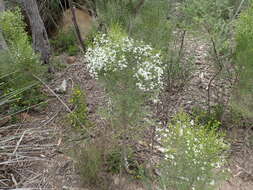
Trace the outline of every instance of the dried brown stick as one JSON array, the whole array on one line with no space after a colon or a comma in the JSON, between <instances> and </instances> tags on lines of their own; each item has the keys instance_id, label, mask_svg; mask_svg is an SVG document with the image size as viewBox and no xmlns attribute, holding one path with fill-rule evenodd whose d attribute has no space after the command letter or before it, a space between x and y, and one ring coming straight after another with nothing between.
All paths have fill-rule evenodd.
<instances>
[{"instance_id":1,"label":"dried brown stick","mask_svg":"<svg viewBox=\"0 0 253 190\"><path fill-rule=\"evenodd\" d=\"M24 136L26 132L26 130L25 130L17 143L15 148L12 154L15 155L16 152Z\"/></svg>"},{"instance_id":2,"label":"dried brown stick","mask_svg":"<svg viewBox=\"0 0 253 190\"><path fill-rule=\"evenodd\" d=\"M62 103L69 113L72 113L72 111L66 103L53 91L55 90L53 90L41 79L37 76L35 75L33 75L36 79L42 83L54 96L61 102L59 103ZM80 121L78 117L76 115L75 117L80 125L83 126L83 127L89 135L91 137L93 136L91 132L84 126L83 125Z\"/></svg>"}]
</instances>

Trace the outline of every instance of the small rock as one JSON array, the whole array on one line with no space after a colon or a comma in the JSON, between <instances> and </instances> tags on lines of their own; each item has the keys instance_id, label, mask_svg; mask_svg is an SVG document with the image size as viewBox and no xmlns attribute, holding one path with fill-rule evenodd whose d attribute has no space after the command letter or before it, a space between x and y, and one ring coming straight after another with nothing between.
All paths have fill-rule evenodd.
<instances>
[{"instance_id":1,"label":"small rock","mask_svg":"<svg viewBox=\"0 0 253 190\"><path fill-rule=\"evenodd\" d=\"M66 79L64 79L61 84L60 86L55 89L55 92L63 94L64 93L67 91L67 83Z\"/></svg>"},{"instance_id":2,"label":"small rock","mask_svg":"<svg viewBox=\"0 0 253 190\"><path fill-rule=\"evenodd\" d=\"M67 59L66 59L68 64L72 64L76 62L76 57L74 56L68 56Z\"/></svg>"}]
</instances>

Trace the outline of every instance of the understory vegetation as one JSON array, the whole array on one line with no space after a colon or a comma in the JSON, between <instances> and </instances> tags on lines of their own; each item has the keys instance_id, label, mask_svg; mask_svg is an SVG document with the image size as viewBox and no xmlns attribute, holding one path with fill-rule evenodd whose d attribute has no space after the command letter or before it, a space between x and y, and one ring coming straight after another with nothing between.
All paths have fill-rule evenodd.
<instances>
[{"instance_id":1,"label":"understory vegetation","mask_svg":"<svg viewBox=\"0 0 253 190\"><path fill-rule=\"evenodd\" d=\"M78 57L88 70L87 78L96 82L103 91L103 105L92 114L83 85L76 84L72 81L71 95L65 95L69 90L59 93L51 88L43 82L46 71L32 45L31 40L25 29L24 18L19 8L5 11L0 14L0 27L9 49L0 50L0 121L10 117L7 123L17 122L16 114L26 111L34 111L33 108L45 104L49 98L43 92L41 82L70 113L64 115L63 125L70 133L66 135L69 143L73 143L66 151L74 161L75 169L79 174L84 185L95 187L100 190L117 189L124 189L125 176L142 184L146 189L157 190L214 190L231 175L228 167L231 145L225 134L232 126L244 127L243 120L252 128L253 113L253 1L211 0L168 1L164 0L119 0L94 0L83 3L97 14L96 22L88 37L84 39L86 52L80 51L74 28L65 33L61 30L50 40L54 55L65 53L69 56ZM211 74L205 87L202 87L205 94L204 103L187 109L178 106L174 114L169 113L171 98L185 92L196 70L194 52L187 51L191 45L187 38L200 39L209 47L206 57L210 64L209 68ZM214 91L216 81L222 81L224 86L218 92ZM119 182L111 186L115 182L111 176L119 176ZM71 135L78 136L78 140L70 141ZM59 4L55 5L50 1L49 6L56 6L59 12ZM219 95L223 92L228 91L228 95ZM144 157L139 158L144 148ZM86 81L78 81L82 84Z\"/></svg>"},{"instance_id":2,"label":"understory vegetation","mask_svg":"<svg viewBox=\"0 0 253 190\"><path fill-rule=\"evenodd\" d=\"M2 50L0 57L0 102L1 108L0 106L1 117L5 118L20 112L26 111L35 105L40 104L45 101L45 94L44 96L40 89L40 84L34 76L35 75L39 77L45 73L45 68L41 64L38 56L34 52L28 36L25 30L25 26L22 15L20 9L16 9L15 11L6 11L0 15L0 25L5 39L8 46L8 50Z\"/></svg>"}]
</instances>

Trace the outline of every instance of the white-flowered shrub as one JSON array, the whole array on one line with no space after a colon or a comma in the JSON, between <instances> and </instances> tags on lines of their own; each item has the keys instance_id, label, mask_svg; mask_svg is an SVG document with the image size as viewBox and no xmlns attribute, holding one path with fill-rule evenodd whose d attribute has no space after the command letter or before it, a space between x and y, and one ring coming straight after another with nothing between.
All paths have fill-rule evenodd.
<instances>
[{"instance_id":1,"label":"white-flowered shrub","mask_svg":"<svg viewBox=\"0 0 253 190\"><path fill-rule=\"evenodd\" d=\"M160 189L191 190L203 190L214 189L220 180L224 179L227 173L223 168L226 162L225 160L226 156L225 151L229 148L228 144L224 142L223 137L224 135L214 129L212 129L197 125L186 113L180 113L167 128L160 131L162 146L163 144L163 150L165 157L160 166L161 175L159 181Z\"/></svg>"},{"instance_id":2,"label":"white-flowered shrub","mask_svg":"<svg viewBox=\"0 0 253 190\"><path fill-rule=\"evenodd\" d=\"M98 79L104 78L108 78L112 75L122 73L127 74L135 80L135 84L140 90L149 91L160 89L163 85L162 79L163 71L160 53L152 48L150 45L147 45L140 41L133 40L117 30L113 29L108 35L104 34L99 34L94 40L92 47L88 48L86 55L86 58L88 62L88 67L91 75Z\"/></svg>"},{"instance_id":3,"label":"white-flowered shrub","mask_svg":"<svg viewBox=\"0 0 253 190\"><path fill-rule=\"evenodd\" d=\"M104 87L109 99L108 106L103 106L106 110L103 112L105 117L113 128L114 134L111 138L116 138L116 144L121 145L121 160L125 162L121 164L121 168L125 168L129 166L127 159L130 155L131 149L129 142L136 142L143 136L143 132L147 126L143 122L148 115L148 111L146 101L155 96L163 86L163 70L160 53L154 49L149 45L145 45L143 42L134 40L130 38L116 25L110 30L108 34L98 34L87 51L85 56L87 60L87 65L91 75L99 81Z\"/></svg>"}]
</instances>

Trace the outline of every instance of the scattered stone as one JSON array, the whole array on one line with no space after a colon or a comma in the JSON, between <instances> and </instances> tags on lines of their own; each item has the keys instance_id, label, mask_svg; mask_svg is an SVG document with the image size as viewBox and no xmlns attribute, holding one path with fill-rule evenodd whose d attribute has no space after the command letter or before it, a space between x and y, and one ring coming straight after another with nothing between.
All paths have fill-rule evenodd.
<instances>
[{"instance_id":1,"label":"scattered stone","mask_svg":"<svg viewBox=\"0 0 253 190\"><path fill-rule=\"evenodd\" d=\"M67 83L66 79L64 79L59 87L58 86L55 90L56 93L62 94L66 93L67 89Z\"/></svg>"},{"instance_id":2,"label":"scattered stone","mask_svg":"<svg viewBox=\"0 0 253 190\"><path fill-rule=\"evenodd\" d=\"M68 64L74 64L76 61L76 57L74 56L68 56L66 60Z\"/></svg>"}]
</instances>

